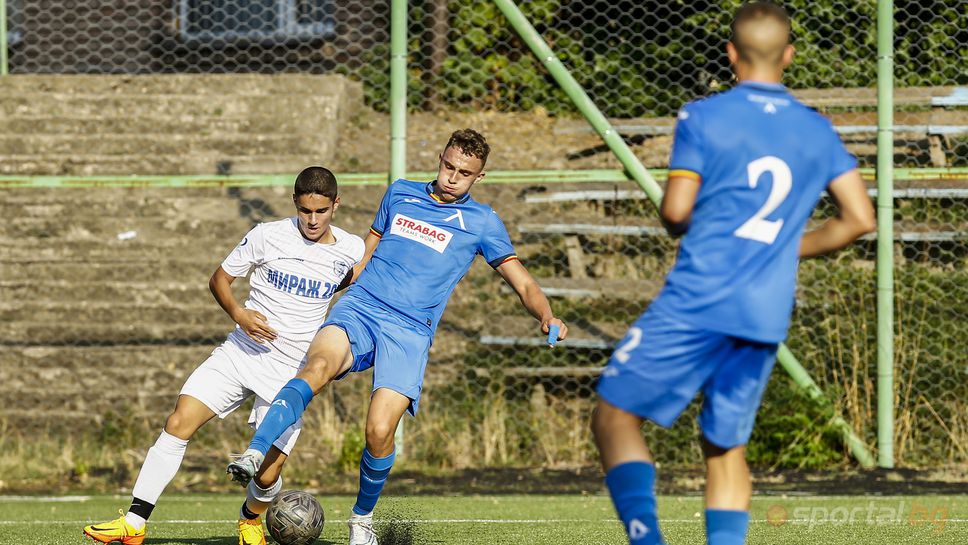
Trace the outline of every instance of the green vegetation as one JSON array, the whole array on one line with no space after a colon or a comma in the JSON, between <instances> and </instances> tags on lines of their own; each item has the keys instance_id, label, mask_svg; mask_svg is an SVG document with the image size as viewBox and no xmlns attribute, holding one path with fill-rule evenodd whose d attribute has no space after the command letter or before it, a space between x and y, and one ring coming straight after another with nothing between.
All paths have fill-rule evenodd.
<instances>
[{"instance_id":1,"label":"green vegetation","mask_svg":"<svg viewBox=\"0 0 968 545\"><path fill-rule=\"evenodd\" d=\"M685 101L721 89L731 80L723 46L729 37L729 22L740 0L662 1L596 1L540 0L520 3L520 8L608 117L665 116L675 112ZM512 29L492 1L449 1L451 17L448 47L437 77L427 73L431 52L426 46L430 35L424 3L414 2L410 15L410 107L420 110L431 96L450 105L507 110L531 110L539 106L555 114L574 112L570 102ZM786 75L792 88L862 87L876 84L876 1L846 2L794 0L784 3L792 17L797 59ZM968 20L968 13L949 2L895 1L898 23L896 33L896 80L899 86L961 85L968 83L968 73L959 68ZM387 108L388 84L386 47L372 49L360 71L369 105L379 109Z\"/></svg>"}]
</instances>

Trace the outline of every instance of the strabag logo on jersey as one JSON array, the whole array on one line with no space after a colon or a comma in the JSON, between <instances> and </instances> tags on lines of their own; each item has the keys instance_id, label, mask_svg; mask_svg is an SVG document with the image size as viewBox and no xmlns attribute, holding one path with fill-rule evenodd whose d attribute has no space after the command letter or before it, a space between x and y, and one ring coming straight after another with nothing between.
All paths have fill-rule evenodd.
<instances>
[{"instance_id":1,"label":"strabag logo on jersey","mask_svg":"<svg viewBox=\"0 0 968 545\"><path fill-rule=\"evenodd\" d=\"M425 245L440 253L444 252L453 237L453 233L432 225L428 223L405 216L401 214L396 214L393 219L390 231L390 233L410 239Z\"/></svg>"}]
</instances>

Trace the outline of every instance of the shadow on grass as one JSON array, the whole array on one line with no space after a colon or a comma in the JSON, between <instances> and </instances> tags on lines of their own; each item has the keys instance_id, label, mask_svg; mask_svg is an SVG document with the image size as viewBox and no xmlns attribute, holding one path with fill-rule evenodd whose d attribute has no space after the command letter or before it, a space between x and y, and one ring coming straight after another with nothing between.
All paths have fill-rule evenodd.
<instances>
[{"instance_id":1,"label":"shadow on grass","mask_svg":"<svg viewBox=\"0 0 968 545\"><path fill-rule=\"evenodd\" d=\"M217 537L186 537L174 539L145 539L145 545L172 545L177 543L179 545L238 545L240 539L236 536L229 537L223 536ZM324 539L320 539L313 545L336 545L336 541L327 541ZM275 543L273 540L269 543Z\"/></svg>"}]
</instances>

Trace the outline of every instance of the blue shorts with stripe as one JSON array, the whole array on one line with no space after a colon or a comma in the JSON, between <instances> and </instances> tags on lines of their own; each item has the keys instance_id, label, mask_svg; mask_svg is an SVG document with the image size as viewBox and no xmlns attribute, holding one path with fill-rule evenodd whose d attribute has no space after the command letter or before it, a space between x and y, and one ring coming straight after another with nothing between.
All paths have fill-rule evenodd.
<instances>
[{"instance_id":1,"label":"blue shorts with stripe","mask_svg":"<svg viewBox=\"0 0 968 545\"><path fill-rule=\"evenodd\" d=\"M699 421L704 437L713 444L724 449L747 444L750 437L759 405L775 361L777 344L750 341L695 327L667 315L649 310L636 321L619 344L602 374L597 390L600 397L611 405L669 428L700 391L704 395Z\"/></svg>"},{"instance_id":2,"label":"blue shorts with stripe","mask_svg":"<svg viewBox=\"0 0 968 545\"><path fill-rule=\"evenodd\" d=\"M350 373L374 369L372 390L386 388L397 392L409 398L411 402L408 412L414 417L417 413L432 337L430 331L390 308L361 290L351 289L333 306L323 328L332 325L340 328L346 333L349 340L354 361L349 371L337 379L341 379Z\"/></svg>"}]
</instances>

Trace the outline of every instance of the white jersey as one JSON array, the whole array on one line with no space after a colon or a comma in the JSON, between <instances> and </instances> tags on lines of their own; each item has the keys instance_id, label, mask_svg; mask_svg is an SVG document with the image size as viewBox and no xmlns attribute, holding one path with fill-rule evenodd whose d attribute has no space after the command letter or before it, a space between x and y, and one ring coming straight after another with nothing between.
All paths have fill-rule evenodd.
<instances>
[{"instance_id":1,"label":"white jersey","mask_svg":"<svg viewBox=\"0 0 968 545\"><path fill-rule=\"evenodd\" d=\"M316 243L304 238L298 228L298 219L294 217L256 225L221 264L222 270L234 277L244 277L251 271L249 296L244 304L245 308L255 310L266 316L269 326L277 332L277 339L260 346L238 327L229 335L229 339L264 352L273 352L279 361L295 367L302 365L312 339L323 323L331 301L340 283L353 266L361 261L364 253L364 243L362 239L335 226L330 226L336 241L330 244Z\"/></svg>"}]
</instances>

